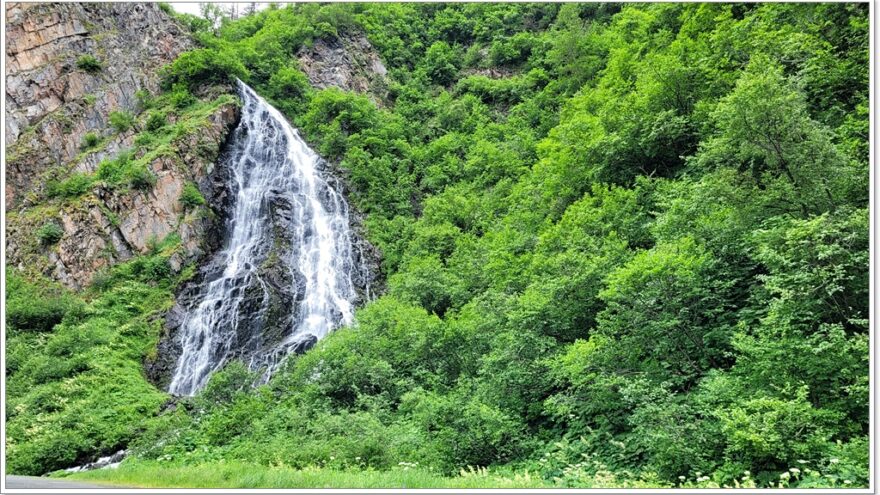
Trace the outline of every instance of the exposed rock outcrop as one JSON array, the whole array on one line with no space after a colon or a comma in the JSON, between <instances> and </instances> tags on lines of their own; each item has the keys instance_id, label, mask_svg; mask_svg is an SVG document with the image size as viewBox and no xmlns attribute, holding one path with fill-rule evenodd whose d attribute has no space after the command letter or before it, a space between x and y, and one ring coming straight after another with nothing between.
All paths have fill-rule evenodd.
<instances>
[{"instance_id":1,"label":"exposed rock outcrop","mask_svg":"<svg viewBox=\"0 0 880 495\"><path fill-rule=\"evenodd\" d=\"M312 46L302 48L297 55L301 68L313 86L320 89L335 87L348 91L352 91L369 95L378 104L383 104L387 98L386 68L378 54L364 35L360 33L341 33L339 37L329 39L323 38L317 39Z\"/></svg>"},{"instance_id":2,"label":"exposed rock outcrop","mask_svg":"<svg viewBox=\"0 0 880 495\"><path fill-rule=\"evenodd\" d=\"M216 248L222 215L204 209L186 211L180 201L181 192L188 182L197 184L205 196L213 197L223 190L209 178L215 168L215 160L230 130L238 120L238 106L228 103L217 108L198 131L182 136L168 154L161 155L152 160L149 166L156 179L153 186L146 190L134 188L118 190L99 183L87 194L75 201L26 207L7 216L7 258L10 264L24 270L33 270L52 277L72 288L80 288L88 284L99 271L138 254L146 253L153 242L160 241L175 232L181 239L181 254L172 261L178 268ZM49 221L62 227L63 234L56 246L43 246L34 233Z\"/></svg>"},{"instance_id":3,"label":"exposed rock outcrop","mask_svg":"<svg viewBox=\"0 0 880 495\"><path fill-rule=\"evenodd\" d=\"M179 26L155 3L11 3L6 5L6 111L7 169L6 208L10 209L21 202L40 176L52 167L68 164L78 156L84 135L92 131L103 137L108 136L108 119L111 111L136 111L138 91L144 89L155 92L158 87L157 69L174 60L178 54L192 47L192 42ZM94 57L101 65L100 70L89 71L78 67L78 59L85 56Z\"/></svg>"},{"instance_id":4,"label":"exposed rock outcrop","mask_svg":"<svg viewBox=\"0 0 880 495\"><path fill-rule=\"evenodd\" d=\"M47 200L45 191L50 179L63 180L75 174L94 174L100 162L133 147L135 131L115 132L108 123L111 112L120 111L135 115L140 111L138 91L158 92L158 68L172 61L182 51L192 47L192 42L175 21L155 4L114 4L8 4L7 9L6 137L9 144L7 159L7 259L12 266L50 276L72 288L83 288L103 269L149 250L151 244L175 233L181 239L181 248L171 263L177 267L199 258L216 244L216 226L221 217L206 209L185 210L179 199L187 182L197 184L204 195L212 195L215 186L207 180L226 137L238 118L238 107L232 103L218 105L197 128L181 134L152 159L143 158L143 149L133 159L149 160L147 168L156 181L147 188L116 187L97 181L80 197L70 200ZM57 244L43 245L35 232L52 222L64 232ZM101 69L90 71L77 67L79 58L86 54L100 61ZM80 149L85 134L94 133L101 141L86 152Z\"/></svg>"}]
</instances>

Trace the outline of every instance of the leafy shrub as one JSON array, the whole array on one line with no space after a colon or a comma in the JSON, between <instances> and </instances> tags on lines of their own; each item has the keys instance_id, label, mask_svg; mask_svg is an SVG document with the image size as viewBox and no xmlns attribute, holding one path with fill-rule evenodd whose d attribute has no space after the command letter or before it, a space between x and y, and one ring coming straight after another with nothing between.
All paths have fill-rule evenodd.
<instances>
[{"instance_id":1,"label":"leafy shrub","mask_svg":"<svg viewBox=\"0 0 880 495\"><path fill-rule=\"evenodd\" d=\"M161 112L151 112L146 120L145 127L147 131L155 131L160 129L166 125L167 119L165 113Z\"/></svg>"},{"instance_id":2,"label":"leafy shrub","mask_svg":"<svg viewBox=\"0 0 880 495\"><path fill-rule=\"evenodd\" d=\"M165 89L170 89L176 84L180 83L186 85L188 89L193 90L203 85L216 84L232 84L236 78L247 78L248 72L237 56L230 52L221 50L198 49L181 54L173 63L162 70L162 84Z\"/></svg>"},{"instance_id":3,"label":"leafy shrub","mask_svg":"<svg viewBox=\"0 0 880 495\"><path fill-rule=\"evenodd\" d=\"M212 376L205 388L199 395L199 399L213 405L225 404L233 401L238 395L248 393L252 385L258 377L255 373L249 370L241 361L236 360L228 363L224 366L222 370Z\"/></svg>"},{"instance_id":4,"label":"leafy shrub","mask_svg":"<svg viewBox=\"0 0 880 495\"><path fill-rule=\"evenodd\" d=\"M28 280L11 268L6 269L6 322L10 329L17 331L44 332L50 331L57 324L61 322L68 313L80 307L80 301L69 295L66 291L43 280L36 283Z\"/></svg>"},{"instance_id":5,"label":"leafy shrub","mask_svg":"<svg viewBox=\"0 0 880 495\"><path fill-rule=\"evenodd\" d=\"M180 201L184 208L191 209L204 205L206 201L196 186L191 183L187 183L182 190L180 197Z\"/></svg>"},{"instance_id":6,"label":"leafy shrub","mask_svg":"<svg viewBox=\"0 0 880 495\"><path fill-rule=\"evenodd\" d=\"M307 78L300 70L290 67L284 67L272 75L268 83L268 96L273 100L279 103L280 109L289 114L296 114L300 112L304 109L311 91L311 86Z\"/></svg>"},{"instance_id":7,"label":"leafy shrub","mask_svg":"<svg viewBox=\"0 0 880 495\"><path fill-rule=\"evenodd\" d=\"M177 83L172 88L169 94L169 100L174 107L178 109L184 109L195 103L196 99L191 93L185 84L181 83Z\"/></svg>"},{"instance_id":8,"label":"leafy shrub","mask_svg":"<svg viewBox=\"0 0 880 495\"><path fill-rule=\"evenodd\" d=\"M134 161L132 157L132 153L130 150L121 152L116 158L102 161L98 166L96 173L96 178L112 186L121 186L125 185L137 189L146 190L154 186L157 178L143 161Z\"/></svg>"},{"instance_id":9,"label":"leafy shrub","mask_svg":"<svg viewBox=\"0 0 880 495\"><path fill-rule=\"evenodd\" d=\"M134 118L130 112L124 111L114 111L109 114L109 122L116 132L121 133L128 131L134 124Z\"/></svg>"},{"instance_id":10,"label":"leafy shrub","mask_svg":"<svg viewBox=\"0 0 880 495\"><path fill-rule=\"evenodd\" d=\"M94 132L89 132L83 136L80 148L84 151L91 149L98 145L100 141L100 137Z\"/></svg>"},{"instance_id":11,"label":"leafy shrub","mask_svg":"<svg viewBox=\"0 0 880 495\"><path fill-rule=\"evenodd\" d=\"M441 85L447 85L454 81L459 69L458 65L461 57L449 44L439 41L431 45L428 49L425 57L424 68L428 76L434 82Z\"/></svg>"},{"instance_id":12,"label":"leafy shrub","mask_svg":"<svg viewBox=\"0 0 880 495\"><path fill-rule=\"evenodd\" d=\"M139 163L129 168L126 174L127 175L128 183L132 188L145 191L152 189L155 185L157 180L156 176L148 168L145 164Z\"/></svg>"},{"instance_id":13,"label":"leafy shrub","mask_svg":"<svg viewBox=\"0 0 880 495\"><path fill-rule=\"evenodd\" d=\"M89 73L96 73L101 71L103 67L100 61L93 56L88 54L80 56L77 60L77 67Z\"/></svg>"},{"instance_id":14,"label":"leafy shrub","mask_svg":"<svg viewBox=\"0 0 880 495\"><path fill-rule=\"evenodd\" d=\"M66 179L61 181L55 180L48 181L46 185L46 193L49 198L75 198L81 196L90 190L93 184L93 178L90 174L82 173L73 173Z\"/></svg>"},{"instance_id":15,"label":"leafy shrub","mask_svg":"<svg viewBox=\"0 0 880 495\"><path fill-rule=\"evenodd\" d=\"M37 230L36 235L42 245L47 246L57 243L62 237L64 233L63 229L55 222L48 222Z\"/></svg>"}]
</instances>

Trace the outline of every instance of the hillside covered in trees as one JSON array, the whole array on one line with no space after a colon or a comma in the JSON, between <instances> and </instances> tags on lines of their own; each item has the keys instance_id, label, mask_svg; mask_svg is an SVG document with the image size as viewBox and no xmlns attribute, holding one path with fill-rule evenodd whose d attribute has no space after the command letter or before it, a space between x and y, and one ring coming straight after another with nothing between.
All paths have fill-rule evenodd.
<instances>
[{"instance_id":1,"label":"hillside covered in trees","mask_svg":"<svg viewBox=\"0 0 880 495\"><path fill-rule=\"evenodd\" d=\"M130 156L122 153L91 176L61 178L41 200L47 212L87 197L92 184L111 181L121 187L152 187L138 175L144 155L154 157L189 123L232 101L237 77L277 107L343 178L368 240L381 252L382 290L356 311L356 324L335 330L305 354L293 356L267 384L252 388L256 376L241 363L230 363L196 397L173 400L144 377L143 362L156 359L162 317L193 268L172 269L181 239L154 240L146 253L108 269L84 289L69 291L44 276L7 266L7 467L14 473L43 474L128 447L129 457L117 471L91 471L80 476L149 482L161 471L194 477L212 469L229 469L239 486L271 485L272 473L334 473L346 487L462 483L454 486L657 487L863 487L868 485L869 369L868 5L864 4L503 4L380 4L280 5L214 25L202 18L173 14L196 42L161 71L161 90L143 96ZM364 35L380 58L386 73L365 79L357 92L311 84L302 49ZM198 190L181 197L189 211L209 212ZM51 249L53 232L42 232L37 257Z\"/></svg>"}]
</instances>

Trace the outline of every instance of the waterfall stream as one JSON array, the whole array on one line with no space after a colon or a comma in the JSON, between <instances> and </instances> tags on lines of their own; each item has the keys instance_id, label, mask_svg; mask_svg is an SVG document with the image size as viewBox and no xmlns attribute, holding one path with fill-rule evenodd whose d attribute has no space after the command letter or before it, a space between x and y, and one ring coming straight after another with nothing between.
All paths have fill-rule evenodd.
<instances>
[{"instance_id":1,"label":"waterfall stream","mask_svg":"<svg viewBox=\"0 0 880 495\"><path fill-rule=\"evenodd\" d=\"M324 162L312 151L280 113L242 82L237 85L242 102L241 121L231 136L224 161L229 173L230 210L223 247L209 264L215 268L206 278L179 331L180 353L168 391L177 395L191 395L203 388L212 373L223 367L230 359L241 358L266 381L289 354L312 344L338 326L352 323L356 292L352 273L360 269L353 246L348 207L339 187L324 175Z\"/></svg>"}]
</instances>

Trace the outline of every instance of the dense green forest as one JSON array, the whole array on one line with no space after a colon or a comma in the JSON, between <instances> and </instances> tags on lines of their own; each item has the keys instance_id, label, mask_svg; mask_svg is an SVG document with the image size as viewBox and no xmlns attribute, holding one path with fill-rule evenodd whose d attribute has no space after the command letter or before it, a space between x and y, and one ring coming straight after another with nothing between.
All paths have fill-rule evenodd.
<instances>
[{"instance_id":1,"label":"dense green forest","mask_svg":"<svg viewBox=\"0 0 880 495\"><path fill-rule=\"evenodd\" d=\"M221 462L357 473L404 471L473 478L487 486L516 479L528 486L720 486L847 487L868 485L869 371L868 296L868 4L434 4L300 4L268 9L214 26L202 18L180 15L200 44L164 70L164 89L142 116L157 121L139 137L142 146L160 146L165 111L197 112L206 94L241 77L282 111L323 157L338 165L350 186L352 204L366 216L367 237L381 250L386 292L357 311L355 326L337 330L258 389L245 365L234 363L213 377L203 393L162 410L167 395L142 378L141 361L154 350L164 312L182 278L166 268L174 238L115 270L80 295L7 271L7 464L12 472L40 474L128 444L133 457L123 465L181 468ZM339 89L313 89L294 58L299 47L351 32L364 32L389 69L383 101Z\"/></svg>"}]
</instances>

